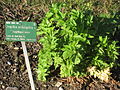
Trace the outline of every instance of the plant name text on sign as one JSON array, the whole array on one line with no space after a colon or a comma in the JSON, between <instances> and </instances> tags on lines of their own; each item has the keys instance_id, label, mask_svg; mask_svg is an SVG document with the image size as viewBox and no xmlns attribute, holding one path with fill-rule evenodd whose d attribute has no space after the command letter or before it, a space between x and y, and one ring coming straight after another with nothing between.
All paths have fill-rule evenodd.
<instances>
[{"instance_id":1,"label":"plant name text on sign","mask_svg":"<svg viewBox=\"0 0 120 90\"><path fill-rule=\"evenodd\" d=\"M6 40L11 41L26 41L27 43L27 41L31 42L35 42L36 40L36 23L34 22L17 22L7 21L5 27L6 25Z\"/></svg>"}]
</instances>

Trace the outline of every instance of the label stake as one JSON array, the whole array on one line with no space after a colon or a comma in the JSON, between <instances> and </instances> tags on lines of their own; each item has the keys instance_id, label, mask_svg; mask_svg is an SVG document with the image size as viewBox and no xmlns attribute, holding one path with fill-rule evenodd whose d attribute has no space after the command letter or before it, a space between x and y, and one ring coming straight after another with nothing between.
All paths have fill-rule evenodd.
<instances>
[{"instance_id":1,"label":"label stake","mask_svg":"<svg viewBox=\"0 0 120 90\"><path fill-rule=\"evenodd\" d=\"M28 58L26 46L24 41L21 41L22 47L23 47L23 51L25 59L25 61L27 69L30 82L31 86L31 89L34 90L35 90L35 87L33 79L31 70L29 60Z\"/></svg>"}]
</instances>

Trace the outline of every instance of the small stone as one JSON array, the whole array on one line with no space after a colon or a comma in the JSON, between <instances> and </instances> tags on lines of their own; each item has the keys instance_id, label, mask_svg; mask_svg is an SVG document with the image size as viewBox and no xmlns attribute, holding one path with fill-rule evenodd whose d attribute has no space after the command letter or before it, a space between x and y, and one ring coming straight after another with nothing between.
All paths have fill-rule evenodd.
<instances>
[{"instance_id":1,"label":"small stone","mask_svg":"<svg viewBox=\"0 0 120 90\"><path fill-rule=\"evenodd\" d=\"M1 80L0 82L1 86L3 83Z\"/></svg>"},{"instance_id":2,"label":"small stone","mask_svg":"<svg viewBox=\"0 0 120 90\"><path fill-rule=\"evenodd\" d=\"M6 86L2 85L2 89L6 88L4 87Z\"/></svg>"},{"instance_id":3,"label":"small stone","mask_svg":"<svg viewBox=\"0 0 120 90\"><path fill-rule=\"evenodd\" d=\"M59 90L65 90L61 87L59 87Z\"/></svg>"},{"instance_id":4,"label":"small stone","mask_svg":"<svg viewBox=\"0 0 120 90\"><path fill-rule=\"evenodd\" d=\"M4 54L4 57L8 57L7 53L5 56Z\"/></svg>"},{"instance_id":5,"label":"small stone","mask_svg":"<svg viewBox=\"0 0 120 90\"><path fill-rule=\"evenodd\" d=\"M7 61L7 64L10 65L11 65L11 62Z\"/></svg>"},{"instance_id":6,"label":"small stone","mask_svg":"<svg viewBox=\"0 0 120 90\"><path fill-rule=\"evenodd\" d=\"M57 87L60 87L62 84L62 82L58 82L54 85Z\"/></svg>"},{"instance_id":7,"label":"small stone","mask_svg":"<svg viewBox=\"0 0 120 90\"><path fill-rule=\"evenodd\" d=\"M7 87L6 90L18 90L18 88L16 87Z\"/></svg>"},{"instance_id":8,"label":"small stone","mask_svg":"<svg viewBox=\"0 0 120 90\"><path fill-rule=\"evenodd\" d=\"M16 69L12 70L15 72L16 72Z\"/></svg>"},{"instance_id":9,"label":"small stone","mask_svg":"<svg viewBox=\"0 0 120 90\"><path fill-rule=\"evenodd\" d=\"M33 58L37 58L37 55L34 55Z\"/></svg>"},{"instance_id":10,"label":"small stone","mask_svg":"<svg viewBox=\"0 0 120 90\"><path fill-rule=\"evenodd\" d=\"M18 50L20 48L18 47L14 47L14 50Z\"/></svg>"},{"instance_id":11,"label":"small stone","mask_svg":"<svg viewBox=\"0 0 120 90\"><path fill-rule=\"evenodd\" d=\"M3 79L6 79L6 77L3 77Z\"/></svg>"},{"instance_id":12,"label":"small stone","mask_svg":"<svg viewBox=\"0 0 120 90\"><path fill-rule=\"evenodd\" d=\"M43 85L43 87L47 87L47 85Z\"/></svg>"},{"instance_id":13,"label":"small stone","mask_svg":"<svg viewBox=\"0 0 120 90\"><path fill-rule=\"evenodd\" d=\"M17 64L19 63L15 63L15 66L19 65Z\"/></svg>"}]
</instances>

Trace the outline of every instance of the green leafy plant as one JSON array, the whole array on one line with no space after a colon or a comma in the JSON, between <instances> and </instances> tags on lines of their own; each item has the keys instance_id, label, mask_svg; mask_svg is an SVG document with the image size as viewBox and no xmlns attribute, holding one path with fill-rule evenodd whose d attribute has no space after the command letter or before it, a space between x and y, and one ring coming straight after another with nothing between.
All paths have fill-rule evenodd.
<instances>
[{"instance_id":1,"label":"green leafy plant","mask_svg":"<svg viewBox=\"0 0 120 90\"><path fill-rule=\"evenodd\" d=\"M117 41L112 41L106 31L104 35L99 35L99 33L97 27L93 29L94 25L94 16L92 12L89 8L84 10L84 7L82 11L74 9L69 10L65 10L65 4L53 4L49 11L49 12L46 13L46 15L43 20L39 25L37 34L41 36L41 37L39 41L43 46L38 55L39 59L38 63L38 67L37 71L39 80L46 81L46 77L51 73L51 68L52 66L55 71L58 67L60 70L60 77L76 76L78 77L87 75L90 72L87 72L87 68L93 66L95 66L97 70L102 70L106 68L112 68L114 64L118 54L117 50L118 48L116 45Z\"/></svg>"}]
</instances>

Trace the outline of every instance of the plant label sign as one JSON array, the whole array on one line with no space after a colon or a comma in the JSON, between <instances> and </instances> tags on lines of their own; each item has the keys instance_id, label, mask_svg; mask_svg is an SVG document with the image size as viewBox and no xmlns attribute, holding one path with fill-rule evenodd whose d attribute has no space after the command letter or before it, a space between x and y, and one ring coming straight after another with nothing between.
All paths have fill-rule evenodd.
<instances>
[{"instance_id":1,"label":"plant label sign","mask_svg":"<svg viewBox=\"0 0 120 90\"><path fill-rule=\"evenodd\" d=\"M35 42L36 40L36 23L34 22L16 22L8 21L5 23L6 31L6 40L11 41L22 41L31 42Z\"/></svg>"},{"instance_id":2,"label":"plant label sign","mask_svg":"<svg viewBox=\"0 0 120 90\"><path fill-rule=\"evenodd\" d=\"M25 59L26 66L28 71L28 75L30 80L31 88L31 90L35 90L35 87L33 79L31 70L30 65L29 59L27 53L27 49L25 43L25 41L33 42L36 41L36 23L32 22L16 22L8 21L5 23L6 31L6 40L11 41L21 41L22 47L23 47L23 51Z\"/></svg>"}]
</instances>

